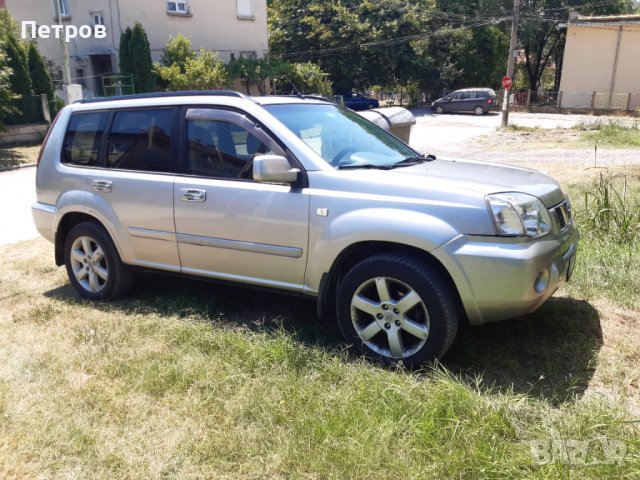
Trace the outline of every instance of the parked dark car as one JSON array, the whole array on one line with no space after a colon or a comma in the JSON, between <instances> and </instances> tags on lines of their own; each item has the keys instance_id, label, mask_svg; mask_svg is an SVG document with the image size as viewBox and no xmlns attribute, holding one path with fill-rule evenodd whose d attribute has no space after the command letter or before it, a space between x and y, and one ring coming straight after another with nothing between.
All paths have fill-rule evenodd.
<instances>
[{"instance_id":1,"label":"parked dark car","mask_svg":"<svg viewBox=\"0 0 640 480\"><path fill-rule=\"evenodd\" d=\"M343 93L338 93L338 95L342 95L343 99L344 106L353 110L357 111L362 110L366 110L379 107L379 102L375 99L367 97L360 93L345 92Z\"/></svg>"},{"instance_id":2,"label":"parked dark car","mask_svg":"<svg viewBox=\"0 0 640 480\"><path fill-rule=\"evenodd\" d=\"M497 97L493 89L485 88L468 88L456 91L444 97L434 101L431 106L433 111L438 114L449 112L462 112L467 111L479 115L485 114L496 106Z\"/></svg>"}]
</instances>

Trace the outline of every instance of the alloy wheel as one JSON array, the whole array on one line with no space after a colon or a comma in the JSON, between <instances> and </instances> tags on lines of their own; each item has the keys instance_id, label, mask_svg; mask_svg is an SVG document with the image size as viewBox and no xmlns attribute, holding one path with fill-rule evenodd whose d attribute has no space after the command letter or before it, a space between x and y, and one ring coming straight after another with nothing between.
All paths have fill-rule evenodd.
<instances>
[{"instance_id":1,"label":"alloy wheel","mask_svg":"<svg viewBox=\"0 0 640 480\"><path fill-rule=\"evenodd\" d=\"M70 253L71 268L76 279L82 288L91 293L98 293L104 289L108 279L109 274L108 267L104 253L99 244L93 238L86 236L80 236L73 241Z\"/></svg>"},{"instance_id":2,"label":"alloy wheel","mask_svg":"<svg viewBox=\"0 0 640 480\"><path fill-rule=\"evenodd\" d=\"M396 279L388 277L376 277L363 282L356 290L351 301L351 319L356 332L364 344L373 351L387 358L400 359L408 357L419 351L426 343L430 330L430 322L426 305L418 293L407 284Z\"/></svg>"}]
</instances>

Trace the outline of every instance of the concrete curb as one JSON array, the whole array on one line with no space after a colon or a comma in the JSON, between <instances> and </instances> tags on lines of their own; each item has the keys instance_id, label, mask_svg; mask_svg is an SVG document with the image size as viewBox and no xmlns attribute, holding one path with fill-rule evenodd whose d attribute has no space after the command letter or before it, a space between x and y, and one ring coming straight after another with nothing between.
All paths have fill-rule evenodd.
<instances>
[{"instance_id":1,"label":"concrete curb","mask_svg":"<svg viewBox=\"0 0 640 480\"><path fill-rule=\"evenodd\" d=\"M32 164L27 164L10 166L6 168L0 168L0 174L6 172L32 167L36 167L38 165L35 163L30 163Z\"/></svg>"}]
</instances>

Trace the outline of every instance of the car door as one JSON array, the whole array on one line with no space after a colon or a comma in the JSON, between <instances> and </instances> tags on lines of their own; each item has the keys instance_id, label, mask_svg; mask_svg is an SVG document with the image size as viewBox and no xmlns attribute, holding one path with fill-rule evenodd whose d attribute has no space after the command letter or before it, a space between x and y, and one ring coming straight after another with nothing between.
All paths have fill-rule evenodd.
<instances>
[{"instance_id":1,"label":"car door","mask_svg":"<svg viewBox=\"0 0 640 480\"><path fill-rule=\"evenodd\" d=\"M110 227L126 263L174 271L180 270L173 218L173 184L175 177L173 171L177 162L177 123L180 109L171 107L159 108L143 108L115 110L110 113L108 133L103 142L102 155L99 164L88 172L88 187L90 194L87 207Z\"/></svg>"},{"instance_id":2,"label":"car door","mask_svg":"<svg viewBox=\"0 0 640 480\"><path fill-rule=\"evenodd\" d=\"M448 110L452 112L459 112L464 110L463 92L454 92L451 96L451 100L448 104Z\"/></svg>"},{"instance_id":3,"label":"car door","mask_svg":"<svg viewBox=\"0 0 640 480\"><path fill-rule=\"evenodd\" d=\"M174 211L178 248L183 272L248 283L294 290L302 290L307 255L309 199L303 189L294 186L260 183L252 180L252 160L256 155L268 153L285 155L284 151L275 141L244 114L216 108L185 108L183 112L183 174L177 177L174 187Z\"/></svg>"}]
</instances>

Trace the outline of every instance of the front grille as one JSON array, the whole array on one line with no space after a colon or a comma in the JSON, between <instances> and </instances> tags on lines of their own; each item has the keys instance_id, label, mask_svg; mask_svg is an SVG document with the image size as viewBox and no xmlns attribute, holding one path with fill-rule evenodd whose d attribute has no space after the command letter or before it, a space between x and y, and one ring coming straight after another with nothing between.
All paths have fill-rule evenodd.
<instances>
[{"instance_id":1,"label":"front grille","mask_svg":"<svg viewBox=\"0 0 640 480\"><path fill-rule=\"evenodd\" d=\"M572 218L571 205L569 201L570 200L566 200L560 204L552 209L551 208L551 212L555 217L561 230L565 228L572 222Z\"/></svg>"}]
</instances>

